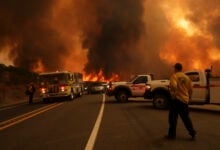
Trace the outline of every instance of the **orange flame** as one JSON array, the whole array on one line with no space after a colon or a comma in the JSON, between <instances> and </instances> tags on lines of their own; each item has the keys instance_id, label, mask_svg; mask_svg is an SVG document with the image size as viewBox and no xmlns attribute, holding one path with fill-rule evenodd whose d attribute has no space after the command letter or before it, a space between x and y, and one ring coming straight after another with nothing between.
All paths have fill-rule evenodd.
<instances>
[{"instance_id":1,"label":"orange flame","mask_svg":"<svg viewBox=\"0 0 220 150\"><path fill-rule=\"evenodd\" d=\"M86 74L84 74L84 79L82 80L87 81L103 81L103 82L118 81L119 79L119 75L114 73L112 73L112 76L108 79L105 78L103 74L103 70L102 69L97 73L99 74L94 73Z\"/></svg>"},{"instance_id":2,"label":"orange flame","mask_svg":"<svg viewBox=\"0 0 220 150\"><path fill-rule=\"evenodd\" d=\"M190 21L186 16L191 13L189 9L185 8L181 5L175 4L175 7L170 7L174 4L167 3L162 6L164 10L166 16L172 28L169 37L160 48L160 58L167 62L169 64L174 64L175 62L179 62L183 63L186 69L205 69L212 66L216 61L220 59L220 51L216 46L214 37L208 32L202 29L206 29L206 23L197 25Z\"/></svg>"},{"instance_id":3,"label":"orange flame","mask_svg":"<svg viewBox=\"0 0 220 150\"><path fill-rule=\"evenodd\" d=\"M44 72L45 69L43 64L41 60L38 60L37 64L34 66L33 65L33 70L34 72L39 73Z\"/></svg>"}]
</instances>

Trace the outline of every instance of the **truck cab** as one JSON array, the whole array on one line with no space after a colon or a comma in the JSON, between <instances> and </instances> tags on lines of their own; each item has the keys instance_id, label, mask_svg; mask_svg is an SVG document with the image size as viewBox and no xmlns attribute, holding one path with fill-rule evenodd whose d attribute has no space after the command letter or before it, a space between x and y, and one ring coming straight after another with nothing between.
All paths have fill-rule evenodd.
<instances>
[{"instance_id":1,"label":"truck cab","mask_svg":"<svg viewBox=\"0 0 220 150\"><path fill-rule=\"evenodd\" d=\"M206 75L204 71L189 71L184 73L191 79L193 87L193 91L192 98L190 102L191 103L204 103L204 101L207 97L208 93L208 85Z\"/></svg>"},{"instance_id":2,"label":"truck cab","mask_svg":"<svg viewBox=\"0 0 220 150\"><path fill-rule=\"evenodd\" d=\"M212 77L211 75L211 71L212 70L208 69L204 71L202 70L186 71L185 74L191 79L193 87L193 93L191 99L190 98L189 104L220 104L220 93L219 95L220 87L220 77ZM164 82L155 80L149 83L149 87L150 87L146 92L146 98L154 99L153 100L153 104L155 108L166 108L168 104L168 102L171 97L170 98L169 87L169 80L165 81Z\"/></svg>"},{"instance_id":3,"label":"truck cab","mask_svg":"<svg viewBox=\"0 0 220 150\"><path fill-rule=\"evenodd\" d=\"M74 72L63 71L59 72L47 72L39 74L38 81L40 89L40 97L44 100L42 101L47 101L54 98L67 97L71 100L78 96L81 96L83 91L82 74L80 73Z\"/></svg>"},{"instance_id":4,"label":"truck cab","mask_svg":"<svg viewBox=\"0 0 220 150\"><path fill-rule=\"evenodd\" d=\"M129 82L110 82L109 84L109 88L107 90L106 94L109 96L115 96L116 100L120 102L125 102L127 101L129 97L144 97L145 92L147 87L147 83L152 80L153 76L149 74L145 74L147 75L137 75L132 78Z\"/></svg>"}]
</instances>

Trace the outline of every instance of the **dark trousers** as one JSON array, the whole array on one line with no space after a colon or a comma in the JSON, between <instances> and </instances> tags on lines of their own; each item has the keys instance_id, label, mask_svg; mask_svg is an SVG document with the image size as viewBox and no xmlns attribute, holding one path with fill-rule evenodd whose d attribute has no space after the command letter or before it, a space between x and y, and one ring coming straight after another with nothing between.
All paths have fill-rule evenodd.
<instances>
[{"instance_id":1,"label":"dark trousers","mask_svg":"<svg viewBox=\"0 0 220 150\"><path fill-rule=\"evenodd\" d=\"M169 117L169 128L168 135L172 137L175 137L176 135L176 130L178 118L178 116L179 114L185 126L189 133L189 135L193 136L197 133L196 132L193 127L192 122L189 116L189 113L188 104L186 104L180 101L175 99L176 100L171 100L170 104Z\"/></svg>"},{"instance_id":2,"label":"dark trousers","mask_svg":"<svg viewBox=\"0 0 220 150\"><path fill-rule=\"evenodd\" d=\"M30 94L29 97L29 104L33 103L33 94Z\"/></svg>"}]
</instances>

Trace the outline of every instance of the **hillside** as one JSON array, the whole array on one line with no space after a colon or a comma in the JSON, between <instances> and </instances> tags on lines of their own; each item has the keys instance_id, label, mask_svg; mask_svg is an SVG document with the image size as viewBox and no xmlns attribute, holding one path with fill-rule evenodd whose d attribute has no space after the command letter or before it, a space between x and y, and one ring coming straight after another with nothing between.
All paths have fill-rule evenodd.
<instances>
[{"instance_id":1,"label":"hillside","mask_svg":"<svg viewBox=\"0 0 220 150\"><path fill-rule=\"evenodd\" d=\"M0 64L0 106L27 100L27 98L25 94L24 95L25 89L27 84L31 82L35 82L36 84L37 78L37 73L34 73L29 71L25 69L12 66L5 66L4 64Z\"/></svg>"}]
</instances>

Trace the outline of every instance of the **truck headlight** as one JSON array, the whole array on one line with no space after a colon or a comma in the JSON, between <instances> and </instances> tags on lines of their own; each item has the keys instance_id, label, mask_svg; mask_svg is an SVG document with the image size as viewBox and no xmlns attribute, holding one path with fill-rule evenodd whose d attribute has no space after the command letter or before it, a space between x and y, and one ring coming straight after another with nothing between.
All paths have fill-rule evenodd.
<instances>
[{"instance_id":1,"label":"truck headlight","mask_svg":"<svg viewBox=\"0 0 220 150\"><path fill-rule=\"evenodd\" d=\"M151 86L150 85L146 85L146 90L152 89L151 88Z\"/></svg>"}]
</instances>

